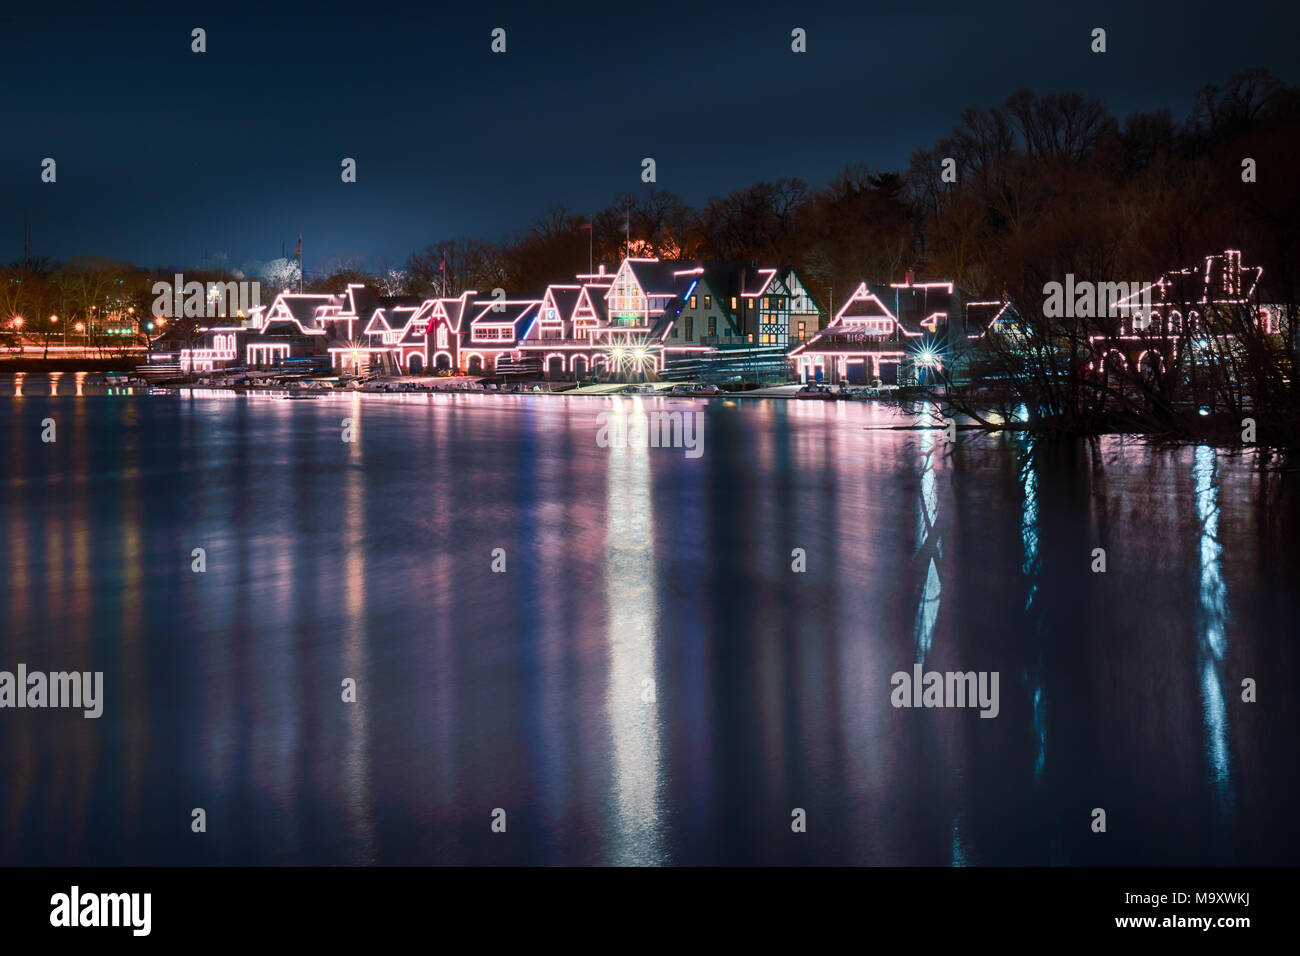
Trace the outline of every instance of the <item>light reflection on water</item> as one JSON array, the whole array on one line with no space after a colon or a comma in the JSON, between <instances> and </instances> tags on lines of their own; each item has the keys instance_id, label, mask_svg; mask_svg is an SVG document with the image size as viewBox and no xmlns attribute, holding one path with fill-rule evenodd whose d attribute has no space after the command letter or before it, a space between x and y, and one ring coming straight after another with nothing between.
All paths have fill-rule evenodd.
<instances>
[{"instance_id":1,"label":"light reflection on water","mask_svg":"<svg viewBox=\"0 0 1300 956\"><path fill-rule=\"evenodd\" d=\"M942 558L941 538L936 527L938 515L938 498L934 459L938 451L934 430L922 430L920 434L921 466L921 484L918 520L916 553L925 570L923 587L916 617L915 629L918 662L924 664L932 643L942 591L937 562Z\"/></svg>"},{"instance_id":2,"label":"light reflection on water","mask_svg":"<svg viewBox=\"0 0 1300 956\"><path fill-rule=\"evenodd\" d=\"M1214 781L1221 801L1230 805L1232 797L1225 680L1222 672L1227 651L1228 618L1226 588L1220 563L1222 551L1218 540L1219 526L1218 488L1216 481L1216 455L1213 448L1200 446L1195 449L1193 469L1196 514L1199 526L1200 572L1198 610L1198 653L1208 755Z\"/></svg>"},{"instance_id":3,"label":"light reflection on water","mask_svg":"<svg viewBox=\"0 0 1300 956\"><path fill-rule=\"evenodd\" d=\"M366 607L365 474L356 458L362 436L363 405L356 395L348 414L355 429L346 481L343 520L344 576L346 636L343 657L345 678L362 684L367 669L368 641ZM348 805L350 823L349 828L364 862L373 862L372 808L370 791L368 716L370 693L347 694L355 699L346 708L348 723L345 763L347 791L354 796Z\"/></svg>"},{"instance_id":4,"label":"light reflection on water","mask_svg":"<svg viewBox=\"0 0 1300 956\"><path fill-rule=\"evenodd\" d=\"M1159 449L1117 439L1063 448L1022 437L890 430L901 419L875 404L630 398L622 407L705 411L704 457L691 461L678 449L600 449L595 438L607 398L331 395L309 402L195 392L179 396L104 396L69 379L1 378L5 496L0 505L0 668L103 669L108 703L99 722L53 711L0 710L0 863L846 863L879 864L1297 862L1295 696L1280 692L1258 719L1237 691L1247 675L1294 687L1296 592L1256 582L1294 580L1297 503L1285 475L1255 475L1248 458L1199 449ZM1001 672L1001 714L890 708L890 675L919 661L933 669ZM213 841L190 840L189 813L206 806ZM1094 805L1112 815L1104 843L1087 826ZM41 419L59 420L59 442L40 442ZM1107 574L1088 567L1098 541L1107 546ZM808 811L808 833L790 832L793 807ZM508 833L490 832L492 809L508 811ZM340 441L342 418L355 420L358 441ZM343 679L357 680L357 703L341 701ZM206 548L206 572L192 572L192 548ZM508 571L491 572L494 548L505 550ZM807 571L791 568L794 547L807 550Z\"/></svg>"},{"instance_id":5,"label":"light reflection on water","mask_svg":"<svg viewBox=\"0 0 1300 956\"><path fill-rule=\"evenodd\" d=\"M1040 570L1039 551L1039 511L1035 457L1035 438L1027 435L1021 444L1019 467L1022 490L1021 521L1022 556L1019 568L1024 579L1024 617L1033 644L1037 645L1044 637L1040 628L1041 620L1036 603ZM1043 694L1041 648L1035 646L1031 651L1031 660L1027 674L1036 749L1034 764L1035 780L1041 775L1046 759L1047 736L1046 723L1046 701Z\"/></svg>"},{"instance_id":6,"label":"light reflection on water","mask_svg":"<svg viewBox=\"0 0 1300 956\"><path fill-rule=\"evenodd\" d=\"M606 549L608 557L606 598L609 682L606 696L613 751L613 798L616 814L609 822L610 862L617 864L654 864L664 862L658 836L661 824L657 703L653 525L654 504L648 448L609 448ZM642 400L634 397L630 403L614 400L614 413L632 416L644 412Z\"/></svg>"}]
</instances>

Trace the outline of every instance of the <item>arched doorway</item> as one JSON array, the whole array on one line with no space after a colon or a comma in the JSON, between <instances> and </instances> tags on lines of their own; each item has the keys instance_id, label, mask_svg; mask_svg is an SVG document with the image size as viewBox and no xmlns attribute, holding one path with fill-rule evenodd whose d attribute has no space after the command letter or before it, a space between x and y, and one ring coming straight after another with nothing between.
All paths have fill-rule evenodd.
<instances>
[{"instance_id":1,"label":"arched doorway","mask_svg":"<svg viewBox=\"0 0 1300 956\"><path fill-rule=\"evenodd\" d=\"M1149 350L1142 353L1138 360L1138 372L1144 383L1153 387L1158 384L1164 372L1164 363L1162 355L1154 350Z\"/></svg>"},{"instance_id":2,"label":"arched doorway","mask_svg":"<svg viewBox=\"0 0 1300 956\"><path fill-rule=\"evenodd\" d=\"M452 366L452 360L450 354L446 352L439 352L435 357L435 368L439 370L449 370Z\"/></svg>"},{"instance_id":3,"label":"arched doorway","mask_svg":"<svg viewBox=\"0 0 1300 956\"><path fill-rule=\"evenodd\" d=\"M549 380L554 380L564 378L564 357L559 355L551 355L547 357L546 366L546 375Z\"/></svg>"},{"instance_id":4,"label":"arched doorway","mask_svg":"<svg viewBox=\"0 0 1300 956\"><path fill-rule=\"evenodd\" d=\"M482 375L484 371L483 361L481 355L474 354L469 357L468 366L469 373L473 375Z\"/></svg>"},{"instance_id":5,"label":"arched doorway","mask_svg":"<svg viewBox=\"0 0 1300 956\"><path fill-rule=\"evenodd\" d=\"M423 356L418 353L413 353L409 356L408 363L408 369L411 374L419 374L423 372L424 368L424 361Z\"/></svg>"},{"instance_id":6,"label":"arched doorway","mask_svg":"<svg viewBox=\"0 0 1300 956\"><path fill-rule=\"evenodd\" d=\"M571 361L571 370L574 378L579 379L586 376L588 367L587 360L585 356L578 355L573 357Z\"/></svg>"}]
</instances>

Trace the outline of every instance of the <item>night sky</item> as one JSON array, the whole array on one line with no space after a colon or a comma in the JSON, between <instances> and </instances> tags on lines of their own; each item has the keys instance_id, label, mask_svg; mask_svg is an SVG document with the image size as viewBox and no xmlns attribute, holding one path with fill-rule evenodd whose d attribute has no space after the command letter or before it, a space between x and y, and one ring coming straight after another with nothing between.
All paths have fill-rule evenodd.
<instances>
[{"instance_id":1,"label":"night sky","mask_svg":"<svg viewBox=\"0 0 1300 956\"><path fill-rule=\"evenodd\" d=\"M641 190L641 157L657 159L658 185L695 204L756 181L793 174L820 186L850 161L902 170L912 150L950 132L964 107L996 105L1017 88L1096 93L1119 115L1165 106L1183 119L1196 89L1249 67L1266 66L1285 81L1297 82L1297 4L1035 2L1012 4L710 3L484 4L279 3L174 5L156 10L15 3L0 14L0 262L21 257L23 214L31 216L33 254L59 259L96 253L147 265L198 266L207 250L241 265L278 257L302 232L308 273L329 256L357 252L376 264L400 265L410 251L458 235L499 238L525 227L556 201L582 214L608 204L620 190ZM1090 30L1107 28L1108 53L1090 54ZM490 31L508 30L508 53L490 54ZM789 52L793 27L808 30L808 53ZM208 53L190 53L190 30L206 28ZM358 161L358 183L339 181L344 156ZM40 182L41 160L57 159L57 184Z\"/></svg>"}]
</instances>

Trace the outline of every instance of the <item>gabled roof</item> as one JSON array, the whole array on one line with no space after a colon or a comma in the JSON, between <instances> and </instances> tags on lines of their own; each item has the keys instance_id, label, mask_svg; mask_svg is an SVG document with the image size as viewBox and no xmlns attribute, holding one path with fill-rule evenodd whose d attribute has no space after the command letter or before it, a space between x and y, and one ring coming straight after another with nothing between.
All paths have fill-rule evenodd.
<instances>
[{"instance_id":1,"label":"gabled roof","mask_svg":"<svg viewBox=\"0 0 1300 956\"><path fill-rule=\"evenodd\" d=\"M470 304L477 293L472 289L455 298L444 298L439 300L445 312L449 326L455 331L459 331L468 312Z\"/></svg>"},{"instance_id":2,"label":"gabled roof","mask_svg":"<svg viewBox=\"0 0 1300 956\"><path fill-rule=\"evenodd\" d=\"M582 287L577 285L552 285L547 288L543 298L543 308L547 308L548 300L556 311L556 319L568 321L572 319L574 310L578 303L582 292Z\"/></svg>"},{"instance_id":3,"label":"gabled roof","mask_svg":"<svg viewBox=\"0 0 1300 956\"><path fill-rule=\"evenodd\" d=\"M851 297L843 305L827 329L843 324L864 323L887 319L897 323L897 318L876 292L871 289L868 283L862 281Z\"/></svg>"},{"instance_id":4,"label":"gabled roof","mask_svg":"<svg viewBox=\"0 0 1300 956\"><path fill-rule=\"evenodd\" d=\"M329 294L306 293L302 294L282 292L278 294L264 315L264 327L282 322L293 322L304 334L323 334L323 330L317 320L318 314L324 307L340 305L340 297Z\"/></svg>"},{"instance_id":5,"label":"gabled roof","mask_svg":"<svg viewBox=\"0 0 1300 956\"><path fill-rule=\"evenodd\" d=\"M815 311L822 312L822 308L808 285L793 266L784 266L777 270L776 279L783 285L790 294L794 294L793 285L797 284L812 304Z\"/></svg>"},{"instance_id":6,"label":"gabled roof","mask_svg":"<svg viewBox=\"0 0 1300 956\"><path fill-rule=\"evenodd\" d=\"M806 351L897 350L909 340L922 338L937 331L940 323L947 324L958 304L953 283L897 283L888 287L874 286L862 281L828 326L791 350L792 356ZM896 330L903 334L899 342L881 342L872 340L873 335L891 335Z\"/></svg>"},{"instance_id":7,"label":"gabled roof","mask_svg":"<svg viewBox=\"0 0 1300 956\"><path fill-rule=\"evenodd\" d=\"M573 315L574 320L589 314L597 319L601 325L607 324L609 320L607 297L610 285L587 284L582 287L579 297L574 306Z\"/></svg>"},{"instance_id":8,"label":"gabled roof","mask_svg":"<svg viewBox=\"0 0 1300 956\"><path fill-rule=\"evenodd\" d=\"M423 337L427 322L419 321L419 316L424 310L424 303L414 306L400 306L394 307L389 310L390 321L395 331L400 333L399 342L410 344Z\"/></svg>"},{"instance_id":9,"label":"gabled roof","mask_svg":"<svg viewBox=\"0 0 1300 956\"><path fill-rule=\"evenodd\" d=\"M641 259L626 259L626 269L631 272L641 290L648 297L675 295L679 290L678 270L691 267L692 263L675 260Z\"/></svg>"},{"instance_id":10,"label":"gabled roof","mask_svg":"<svg viewBox=\"0 0 1300 956\"><path fill-rule=\"evenodd\" d=\"M362 330L364 335L375 335L393 331L392 325L389 321L384 309L380 308L375 310L370 319Z\"/></svg>"}]
</instances>

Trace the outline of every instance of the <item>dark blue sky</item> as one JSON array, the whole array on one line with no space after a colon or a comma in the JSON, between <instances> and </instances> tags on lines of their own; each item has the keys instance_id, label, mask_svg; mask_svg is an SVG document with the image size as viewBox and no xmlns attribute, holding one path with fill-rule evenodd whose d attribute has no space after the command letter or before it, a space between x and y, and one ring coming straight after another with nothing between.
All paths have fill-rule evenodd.
<instances>
[{"instance_id":1,"label":"dark blue sky","mask_svg":"<svg viewBox=\"0 0 1300 956\"><path fill-rule=\"evenodd\" d=\"M133 10L22 3L4 7L0 24L0 262L22 255L22 215L32 216L33 253L57 258L99 253L144 264L197 265L207 249L238 263L273 258L303 233L308 272L327 256L354 251L397 266L411 250L454 236L501 237L525 226L556 201L583 213L608 204L619 190L639 190L641 157L657 159L658 185L696 203L762 179L794 175L820 185L850 161L901 169L913 149L949 132L963 108L997 104L1016 88L1097 93L1117 115L1168 105L1182 119L1197 88L1258 65L1296 83L1297 4L1042 2L1004 4L730 3L674 3L519 4L202 4ZM1108 53L1088 52L1094 25L1108 29ZM40 183L40 163L46 155L57 159L57 184ZM807 29L809 53L790 53L790 30ZM489 53L491 29L508 30L507 54ZM190 53L190 29L207 29L208 53ZM358 183L339 181L343 156L358 160Z\"/></svg>"}]
</instances>

